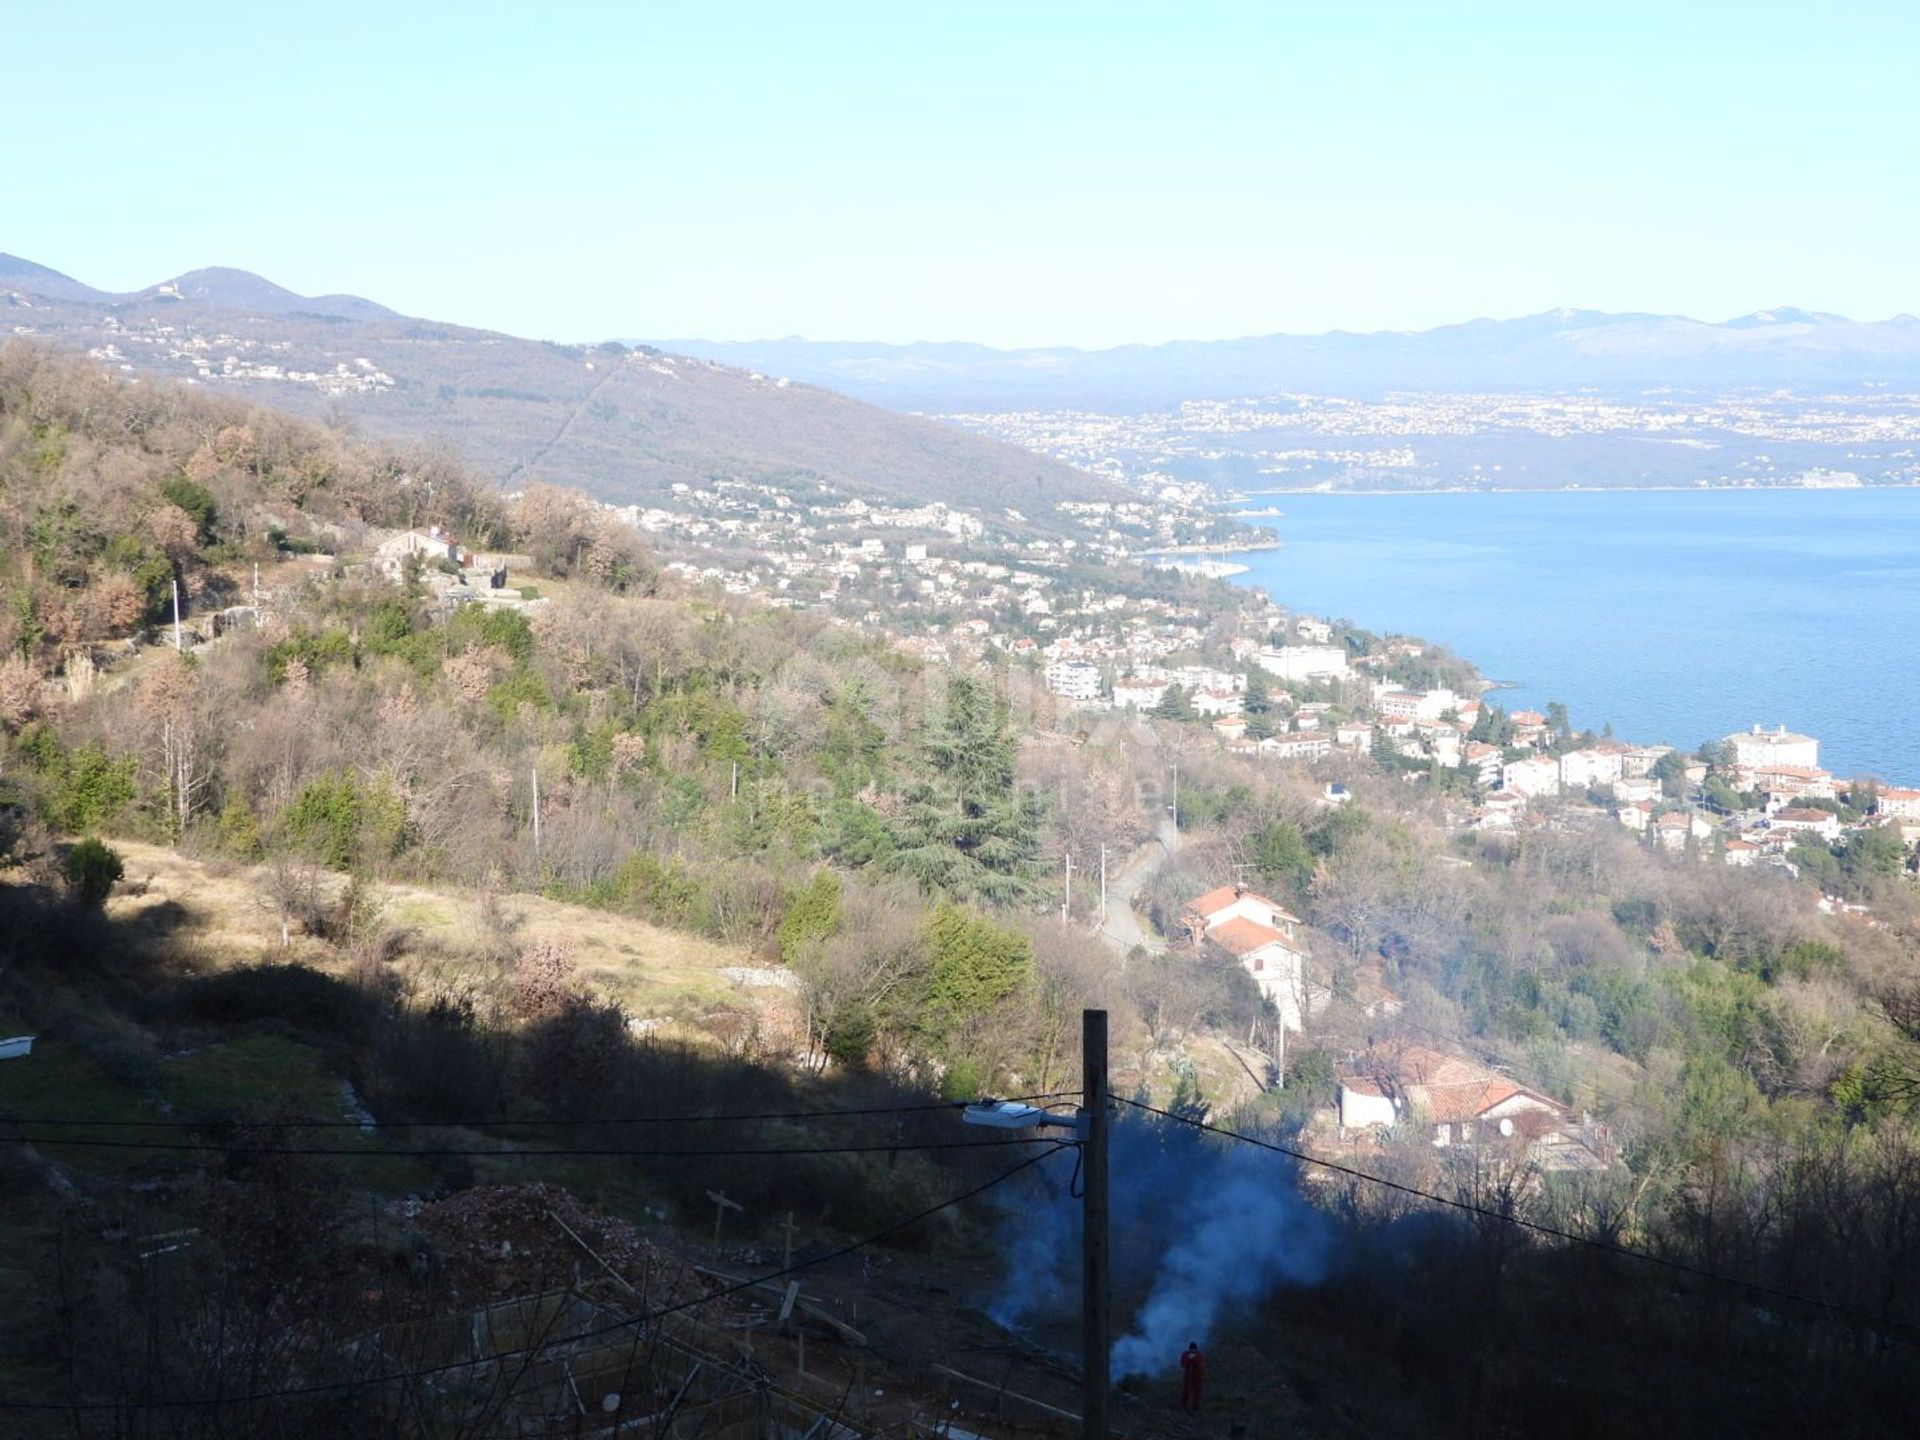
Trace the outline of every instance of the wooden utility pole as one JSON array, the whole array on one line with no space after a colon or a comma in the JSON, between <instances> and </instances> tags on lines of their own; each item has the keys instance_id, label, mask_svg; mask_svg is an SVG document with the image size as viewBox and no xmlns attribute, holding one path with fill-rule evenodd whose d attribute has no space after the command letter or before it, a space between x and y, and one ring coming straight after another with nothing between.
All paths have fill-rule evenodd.
<instances>
[{"instance_id":1,"label":"wooden utility pole","mask_svg":"<svg viewBox=\"0 0 1920 1440\"><path fill-rule=\"evenodd\" d=\"M1062 919L1067 922L1070 918L1072 873L1073 867L1072 850L1068 850L1065 857L1065 878L1064 895L1062 909Z\"/></svg>"},{"instance_id":2,"label":"wooden utility pole","mask_svg":"<svg viewBox=\"0 0 1920 1440\"><path fill-rule=\"evenodd\" d=\"M1100 906L1099 913L1102 924L1107 920L1107 860L1108 846L1103 842L1100 847Z\"/></svg>"},{"instance_id":3,"label":"wooden utility pole","mask_svg":"<svg viewBox=\"0 0 1920 1440\"><path fill-rule=\"evenodd\" d=\"M178 579L171 581L174 642L177 653L184 651Z\"/></svg>"},{"instance_id":4,"label":"wooden utility pole","mask_svg":"<svg viewBox=\"0 0 1920 1440\"><path fill-rule=\"evenodd\" d=\"M792 1270L793 1239L796 1227L794 1212L789 1211L781 1227L784 1236L782 1273Z\"/></svg>"},{"instance_id":5,"label":"wooden utility pole","mask_svg":"<svg viewBox=\"0 0 1920 1440\"><path fill-rule=\"evenodd\" d=\"M1082 1148L1083 1178L1083 1440L1106 1440L1111 1340L1109 1257L1108 1062L1108 1016L1105 1010L1084 1010L1083 1015L1083 1109L1086 1125Z\"/></svg>"}]
</instances>

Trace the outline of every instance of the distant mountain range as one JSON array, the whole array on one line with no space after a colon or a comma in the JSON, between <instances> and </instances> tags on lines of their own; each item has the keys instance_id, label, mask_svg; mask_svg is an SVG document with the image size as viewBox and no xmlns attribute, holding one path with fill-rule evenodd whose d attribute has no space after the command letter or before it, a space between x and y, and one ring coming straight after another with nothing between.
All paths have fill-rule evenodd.
<instances>
[{"instance_id":1,"label":"distant mountain range","mask_svg":"<svg viewBox=\"0 0 1920 1440\"><path fill-rule=\"evenodd\" d=\"M935 412L1077 408L1118 411L1168 408L1184 400L1229 398L1286 392L1371 398L1396 390L1444 392L1597 390L1618 395L1663 388L1711 395L1753 386L1841 391L1873 386L1920 388L1920 320L1909 314L1875 323L1787 307L1714 324L1679 316L1563 310L1511 320L1482 319L1423 331L1264 336L1086 350L1067 348L998 349L967 343L886 344L785 339L749 342L658 340L660 347L836 389L893 408Z\"/></svg>"},{"instance_id":2,"label":"distant mountain range","mask_svg":"<svg viewBox=\"0 0 1920 1440\"><path fill-rule=\"evenodd\" d=\"M674 503L672 487L728 478L762 481L800 496L826 486L871 500L936 501L993 511L1014 508L1042 527L1054 521L1054 500L1119 495L1111 482L1007 444L814 388L707 361L618 345L561 345L413 318L353 295L301 296L243 270L204 268L126 295L102 291L40 264L0 253L0 339L16 336L80 351L124 372L167 376L355 426L374 436L442 440L511 487L541 479L575 485L614 503Z\"/></svg>"}]
</instances>

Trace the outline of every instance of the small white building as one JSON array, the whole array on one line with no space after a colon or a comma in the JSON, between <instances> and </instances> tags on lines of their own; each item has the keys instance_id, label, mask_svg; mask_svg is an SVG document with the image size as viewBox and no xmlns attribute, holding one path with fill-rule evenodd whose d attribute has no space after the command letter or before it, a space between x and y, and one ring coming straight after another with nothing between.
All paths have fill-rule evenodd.
<instances>
[{"instance_id":1,"label":"small white building","mask_svg":"<svg viewBox=\"0 0 1920 1440\"><path fill-rule=\"evenodd\" d=\"M1321 759L1330 754L1333 747L1333 738L1325 732L1309 732L1269 736L1258 742L1258 754L1265 758L1278 760L1311 761Z\"/></svg>"},{"instance_id":2,"label":"small white building","mask_svg":"<svg viewBox=\"0 0 1920 1440\"><path fill-rule=\"evenodd\" d=\"M1920 820L1920 789L1893 787L1884 787L1877 792L1873 814L1901 820Z\"/></svg>"},{"instance_id":3,"label":"small white building","mask_svg":"<svg viewBox=\"0 0 1920 1440\"><path fill-rule=\"evenodd\" d=\"M1773 829L1811 835L1830 845L1839 839L1842 827L1838 816L1828 811L1815 808L1787 808L1774 814L1770 823Z\"/></svg>"},{"instance_id":4,"label":"small white building","mask_svg":"<svg viewBox=\"0 0 1920 1440\"><path fill-rule=\"evenodd\" d=\"M1159 704L1169 688L1169 682L1162 680L1150 680L1137 676L1128 676L1116 682L1113 689L1113 703L1117 708L1147 710Z\"/></svg>"}]
</instances>

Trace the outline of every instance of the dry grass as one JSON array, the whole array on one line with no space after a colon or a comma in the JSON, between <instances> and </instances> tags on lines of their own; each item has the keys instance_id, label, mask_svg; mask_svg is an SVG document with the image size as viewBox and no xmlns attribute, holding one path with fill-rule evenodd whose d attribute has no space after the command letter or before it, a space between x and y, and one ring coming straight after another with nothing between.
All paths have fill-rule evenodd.
<instances>
[{"instance_id":1,"label":"dry grass","mask_svg":"<svg viewBox=\"0 0 1920 1440\"><path fill-rule=\"evenodd\" d=\"M401 933L399 966L422 986L468 985L485 989L499 980L499 964L485 957L555 940L570 947L579 978L663 1035L707 1036L700 1018L720 1012L762 1011L786 1003L787 992L771 987L742 987L721 971L758 964L749 953L619 915L524 894L490 896L471 890L378 883L370 888L382 925ZM294 933L284 947L267 868L201 859L131 840L114 841L125 863L125 881L108 906L113 918L153 937L182 941L203 964L220 967L293 959L328 969L343 964L339 950L318 939ZM344 877L327 877L329 885L344 889Z\"/></svg>"}]
</instances>

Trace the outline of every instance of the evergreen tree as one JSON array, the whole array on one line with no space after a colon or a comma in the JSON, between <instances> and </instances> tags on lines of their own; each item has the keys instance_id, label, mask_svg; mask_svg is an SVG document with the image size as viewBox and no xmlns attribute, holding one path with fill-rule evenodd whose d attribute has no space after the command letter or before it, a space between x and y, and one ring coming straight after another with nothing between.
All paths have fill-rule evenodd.
<instances>
[{"instance_id":1,"label":"evergreen tree","mask_svg":"<svg viewBox=\"0 0 1920 1440\"><path fill-rule=\"evenodd\" d=\"M962 898L980 897L1006 904L1029 895L1037 878L1040 827L1045 808L1038 796L1016 790L1014 774L1015 746L1007 703L987 683L963 674L952 679L943 713L929 719L917 755L923 777L906 794L906 812L896 824L898 846L890 862L893 868L914 877L924 888Z\"/></svg>"},{"instance_id":2,"label":"evergreen tree","mask_svg":"<svg viewBox=\"0 0 1920 1440\"><path fill-rule=\"evenodd\" d=\"M1196 717L1187 692L1178 684L1170 684L1150 713L1159 718L1177 721L1187 721Z\"/></svg>"}]
</instances>

